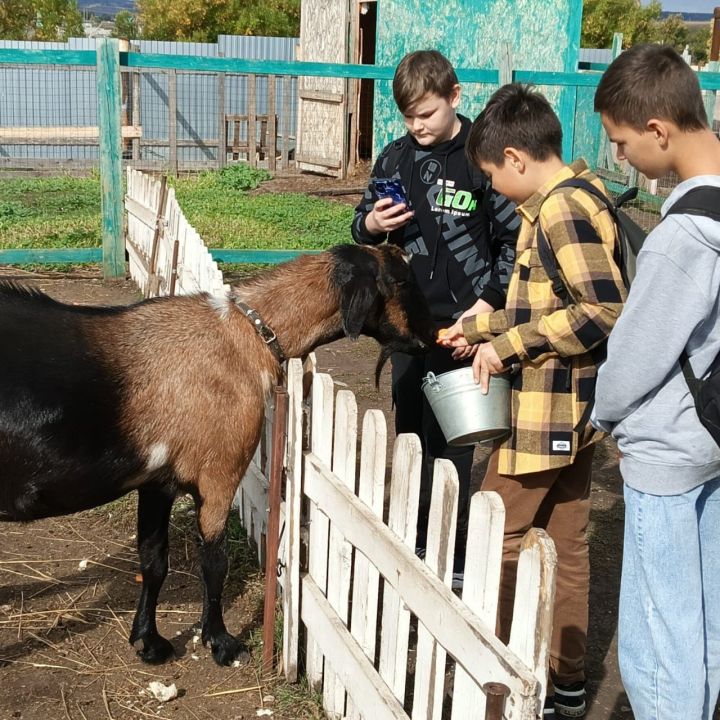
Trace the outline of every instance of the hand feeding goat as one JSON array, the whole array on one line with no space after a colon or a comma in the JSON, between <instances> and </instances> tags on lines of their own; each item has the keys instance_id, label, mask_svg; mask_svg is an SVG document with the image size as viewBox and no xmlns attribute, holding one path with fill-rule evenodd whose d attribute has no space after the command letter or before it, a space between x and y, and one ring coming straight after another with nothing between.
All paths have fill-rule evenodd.
<instances>
[{"instance_id":1,"label":"hand feeding goat","mask_svg":"<svg viewBox=\"0 0 720 720\"><path fill-rule=\"evenodd\" d=\"M105 503L138 489L138 547L143 583L129 642L143 644L138 654L150 664L167 661L174 649L156 628L157 597L168 571L168 522L176 494L190 492L196 503L204 594L202 638L219 664L231 663L244 646L225 629L221 598L226 573L225 526L235 493L260 438L266 396L280 377L282 357L300 357L318 346L344 336L371 335L384 346L379 366L392 351L421 352L433 341L433 329L424 300L399 249L388 246L373 248L347 245L313 256L302 257L240 284L224 299L203 295L153 299L125 308L94 308L63 305L38 292L0 283L0 521L23 521L72 513Z\"/></svg>"}]
</instances>

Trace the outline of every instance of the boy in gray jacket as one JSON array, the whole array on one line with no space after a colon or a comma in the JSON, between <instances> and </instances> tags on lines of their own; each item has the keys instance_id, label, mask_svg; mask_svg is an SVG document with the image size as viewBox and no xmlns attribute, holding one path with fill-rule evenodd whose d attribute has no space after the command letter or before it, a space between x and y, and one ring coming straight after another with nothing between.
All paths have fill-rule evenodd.
<instances>
[{"instance_id":1,"label":"boy in gray jacket","mask_svg":"<svg viewBox=\"0 0 720 720\"><path fill-rule=\"evenodd\" d=\"M686 348L695 376L702 377L720 350L720 223L709 218L675 213L664 219L647 238L638 258L636 276L624 310L609 338L607 360L599 370L592 421L597 428L611 432L619 444L626 510L619 625L620 670L636 720L711 719L720 689L720 449L700 423L678 359ZM671 47L646 44L628 49L609 66L596 91L595 106L611 141L617 144L617 154L651 179L675 171L681 181L662 206L662 216L686 193L697 186L720 187L720 143L708 126L698 81L693 71Z\"/></svg>"}]
</instances>

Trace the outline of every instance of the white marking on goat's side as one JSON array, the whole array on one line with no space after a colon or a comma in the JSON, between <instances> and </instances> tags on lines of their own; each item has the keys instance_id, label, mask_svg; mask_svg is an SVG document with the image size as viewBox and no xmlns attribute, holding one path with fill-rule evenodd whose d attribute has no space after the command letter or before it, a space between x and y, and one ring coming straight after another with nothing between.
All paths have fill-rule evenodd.
<instances>
[{"instance_id":1,"label":"white marking on goat's side","mask_svg":"<svg viewBox=\"0 0 720 720\"><path fill-rule=\"evenodd\" d=\"M155 443L150 448L148 453L147 468L147 472L152 472L162 467L167 463L169 456L169 447L163 443Z\"/></svg>"},{"instance_id":2,"label":"white marking on goat's side","mask_svg":"<svg viewBox=\"0 0 720 720\"><path fill-rule=\"evenodd\" d=\"M209 304L222 320L226 320L230 315L230 300L228 294L220 297L216 296L210 296L208 299Z\"/></svg>"}]
</instances>

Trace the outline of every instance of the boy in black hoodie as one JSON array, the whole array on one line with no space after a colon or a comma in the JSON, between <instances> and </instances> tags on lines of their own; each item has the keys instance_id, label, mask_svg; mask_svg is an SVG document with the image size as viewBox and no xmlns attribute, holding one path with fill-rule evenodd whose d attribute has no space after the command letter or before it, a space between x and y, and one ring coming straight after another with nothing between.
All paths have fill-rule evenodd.
<instances>
[{"instance_id":1,"label":"boy in black hoodie","mask_svg":"<svg viewBox=\"0 0 720 720\"><path fill-rule=\"evenodd\" d=\"M470 120L456 113L461 93L455 70L440 52L431 50L411 52L400 61L393 80L393 94L409 132L386 147L376 161L367 191L357 208L351 231L356 243L377 244L386 240L412 253L411 266L426 297L438 329L461 317L504 308L507 285L513 268L516 239L520 221L510 200L492 191L487 179L468 162L465 155L465 142L471 125ZM476 348L450 349L438 346L422 357L396 353L392 355L392 395L394 403L396 433L413 432L420 436L425 460L422 474L418 526L418 550L424 550L432 485L432 471L435 458L448 458L456 465L460 486L458 528L455 554L454 587L461 585L466 538L469 491L474 446L450 448L421 390L422 378L430 371L439 374L470 364ZM375 178L399 178L405 189L408 203L394 203L392 198L378 199L374 183Z\"/></svg>"}]
</instances>

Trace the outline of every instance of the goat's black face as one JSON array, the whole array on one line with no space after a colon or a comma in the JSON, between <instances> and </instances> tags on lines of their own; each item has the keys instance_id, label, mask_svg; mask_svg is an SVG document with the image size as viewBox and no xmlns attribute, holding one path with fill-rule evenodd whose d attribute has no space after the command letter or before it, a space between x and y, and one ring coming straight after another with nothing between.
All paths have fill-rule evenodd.
<instances>
[{"instance_id":1,"label":"goat's black face","mask_svg":"<svg viewBox=\"0 0 720 720\"><path fill-rule=\"evenodd\" d=\"M414 354L426 352L435 340L435 332L427 303L419 288L403 252L395 246L385 245L374 247L346 245L334 249L337 259L336 280L340 287L343 328L348 337L354 338L362 333L375 338L384 347L378 364L377 377L388 356L397 351Z\"/></svg>"}]
</instances>

